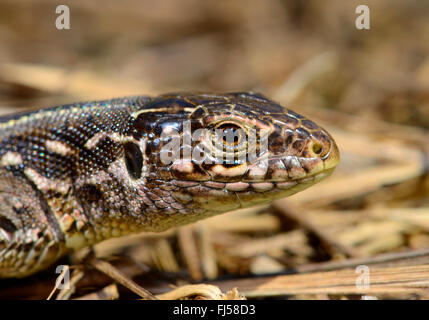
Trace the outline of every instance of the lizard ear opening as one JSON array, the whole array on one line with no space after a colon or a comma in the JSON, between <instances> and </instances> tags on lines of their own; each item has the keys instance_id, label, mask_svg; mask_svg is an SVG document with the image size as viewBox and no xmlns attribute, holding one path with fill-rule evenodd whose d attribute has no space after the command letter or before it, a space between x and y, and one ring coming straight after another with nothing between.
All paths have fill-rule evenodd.
<instances>
[{"instance_id":1,"label":"lizard ear opening","mask_svg":"<svg viewBox=\"0 0 429 320\"><path fill-rule=\"evenodd\" d=\"M126 142L124 145L124 152L125 162L129 175L134 179L139 179L141 176L142 172L143 160L143 156L141 151L138 145L134 143L130 142Z\"/></svg>"}]
</instances>

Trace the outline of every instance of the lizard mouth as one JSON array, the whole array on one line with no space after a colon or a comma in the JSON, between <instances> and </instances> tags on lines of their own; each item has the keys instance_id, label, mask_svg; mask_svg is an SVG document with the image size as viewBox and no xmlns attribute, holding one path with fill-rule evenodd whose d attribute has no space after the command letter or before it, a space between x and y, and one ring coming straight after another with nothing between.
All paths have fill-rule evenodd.
<instances>
[{"instance_id":1,"label":"lizard mouth","mask_svg":"<svg viewBox=\"0 0 429 320\"><path fill-rule=\"evenodd\" d=\"M222 189L233 192L245 192L252 191L256 193L260 193L275 190L294 190L299 191L316 183L330 176L333 172L335 168L329 168L329 169L322 171L312 175L309 175L299 179L287 181L271 181L249 182L244 182L216 183L207 182L202 184L208 187L212 187Z\"/></svg>"},{"instance_id":2,"label":"lizard mouth","mask_svg":"<svg viewBox=\"0 0 429 320\"><path fill-rule=\"evenodd\" d=\"M338 148L334 142L329 151L322 157L303 157L287 155L283 155L267 156L256 159L251 163L245 163L229 168L222 165L215 165L204 168L196 164L191 164L192 173L175 177L176 179L210 189L237 192L244 192L252 191L257 193L275 190L295 190L299 191L318 182L332 174L339 161L340 157ZM185 167L184 162L175 165L180 168Z\"/></svg>"},{"instance_id":3,"label":"lizard mouth","mask_svg":"<svg viewBox=\"0 0 429 320\"><path fill-rule=\"evenodd\" d=\"M180 191L189 194L200 207L214 214L270 202L277 199L287 197L305 189L322 180L330 176L333 172L339 161L339 152L337 147L334 143L331 149L323 158L301 158L289 156L285 157L274 157L269 160L271 166L269 166L265 176L243 177L237 181L214 180L206 181L201 181L183 189ZM280 177L279 168L273 165L281 162L283 165L281 170L283 178ZM295 166L286 169L288 163ZM254 163L255 166L261 163Z\"/></svg>"},{"instance_id":4,"label":"lizard mouth","mask_svg":"<svg viewBox=\"0 0 429 320\"><path fill-rule=\"evenodd\" d=\"M295 180L281 181L271 181L247 182L240 181L238 182L220 182L212 181L200 182L189 187L186 187L179 192L183 197L183 193L192 197L192 202L205 212L206 215L209 216L225 212L257 205L266 204L278 199L290 196L310 187L316 183L330 176L335 169L335 166Z\"/></svg>"}]
</instances>

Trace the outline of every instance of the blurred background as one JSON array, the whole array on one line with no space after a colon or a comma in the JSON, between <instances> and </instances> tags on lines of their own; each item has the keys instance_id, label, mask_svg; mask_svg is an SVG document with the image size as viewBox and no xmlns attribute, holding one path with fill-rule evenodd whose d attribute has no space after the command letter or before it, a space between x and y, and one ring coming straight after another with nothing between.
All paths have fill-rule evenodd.
<instances>
[{"instance_id":1,"label":"blurred background","mask_svg":"<svg viewBox=\"0 0 429 320\"><path fill-rule=\"evenodd\" d=\"M233 282L222 282L225 277L252 276L294 270L301 273L339 268L334 263L356 259L364 264L372 264L370 257L382 254L423 250L429 246L429 182L426 178L429 118L429 2L417 0L340 1L292 0L232 0L226 1L170 0L154 1L144 0L106 1L0 0L0 114L92 99L103 99L127 95L154 95L171 91L258 91L323 125L334 136L341 150L342 162L331 178L299 194L270 206L228 214L159 235L140 235L134 238L113 240L96 247L97 256L117 260L129 276L156 293L166 291L167 285L216 280L221 289L227 290L237 285L247 297L276 296L291 298L358 298L353 278L341 290L334 284L335 274L324 274L323 291L312 278L304 288L278 285L276 291L260 290ZM385 286L368 292L378 298L428 298L429 269L419 270L421 277L401 279L404 287L390 279L379 279ZM53 286L33 279L11 283L7 290L0 290L0 297L43 297ZM55 29L56 7L62 3L70 8L70 30ZM358 30L355 25L357 5L366 4L370 10L370 30ZM82 295L108 284L108 279L94 281L83 277L75 292ZM154 272L158 275L148 284L147 272ZM412 260L412 266L425 267L425 262ZM320 263L330 266L319 269L313 265ZM33 281L30 292L25 281ZM126 264L119 256L129 258Z\"/></svg>"}]
</instances>

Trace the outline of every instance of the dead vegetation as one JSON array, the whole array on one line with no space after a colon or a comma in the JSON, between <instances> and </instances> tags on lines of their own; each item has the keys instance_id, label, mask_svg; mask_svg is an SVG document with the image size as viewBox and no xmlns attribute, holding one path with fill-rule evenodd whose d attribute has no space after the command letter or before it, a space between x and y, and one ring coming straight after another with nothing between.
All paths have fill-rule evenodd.
<instances>
[{"instance_id":1,"label":"dead vegetation","mask_svg":"<svg viewBox=\"0 0 429 320\"><path fill-rule=\"evenodd\" d=\"M367 1L371 11L371 30L359 31L354 26L356 1L172 1L109 1L101 8L91 2L75 1L69 4L72 12L72 30L59 31L54 28L55 1L45 0L37 3L21 0L0 3L0 62L0 112L5 113L81 100L135 94L153 94L179 90L245 90L260 91L322 124L335 138L341 151L342 162L332 177L308 190L265 207L252 208L212 218L193 225L159 234L143 234L107 241L63 260L72 267L71 290L53 291L56 275L53 270L26 279L0 281L0 298L45 299L49 296L59 299L241 299L245 298L306 299L346 299L375 298L429 299L429 181L427 177L429 141L429 34L428 5L422 1ZM356 266L368 266L370 271L370 287L356 286Z\"/></svg>"}]
</instances>

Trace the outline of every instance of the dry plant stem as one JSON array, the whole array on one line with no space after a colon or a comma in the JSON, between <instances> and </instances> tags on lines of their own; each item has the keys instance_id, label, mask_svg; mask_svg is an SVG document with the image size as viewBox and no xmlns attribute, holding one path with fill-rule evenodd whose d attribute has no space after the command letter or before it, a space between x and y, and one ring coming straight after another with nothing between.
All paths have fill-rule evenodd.
<instances>
[{"instance_id":1,"label":"dry plant stem","mask_svg":"<svg viewBox=\"0 0 429 320\"><path fill-rule=\"evenodd\" d=\"M56 300L68 300L75 291L76 287L76 285L79 281L84 276L84 272L82 270L76 269L74 269L71 278L69 282L69 286L66 288L61 289L61 290L58 295L57 294Z\"/></svg>"},{"instance_id":2,"label":"dry plant stem","mask_svg":"<svg viewBox=\"0 0 429 320\"><path fill-rule=\"evenodd\" d=\"M370 286L357 286L356 282L361 273L356 273L355 269L348 269L336 271L318 272L305 274L274 276L259 278L238 279L212 282L223 290L226 290L231 287L238 287L241 293L248 297L256 297L305 294L354 294L367 295L384 294L389 295L393 293L398 294L413 294L425 292L425 288L429 288L429 265L422 265L418 266L397 267L381 268L369 268Z\"/></svg>"},{"instance_id":3,"label":"dry plant stem","mask_svg":"<svg viewBox=\"0 0 429 320\"><path fill-rule=\"evenodd\" d=\"M201 249L201 255L202 269L206 278L209 279L214 279L218 276L218 272L215 249L213 245L212 236L213 236L210 228L207 228L204 224L200 224L198 230L198 236Z\"/></svg>"},{"instance_id":4,"label":"dry plant stem","mask_svg":"<svg viewBox=\"0 0 429 320\"><path fill-rule=\"evenodd\" d=\"M170 229L161 233L142 233L134 234L118 238L110 239L106 240L95 245L93 248L97 257L107 257L118 252L120 252L126 247L132 247L138 244L143 242L148 239L162 239L174 236L176 231L174 229Z\"/></svg>"},{"instance_id":5,"label":"dry plant stem","mask_svg":"<svg viewBox=\"0 0 429 320\"><path fill-rule=\"evenodd\" d=\"M119 295L118 290L116 284L112 284L105 287L101 290L96 292L90 293L86 295L79 297L73 300L111 300L118 299Z\"/></svg>"},{"instance_id":6,"label":"dry plant stem","mask_svg":"<svg viewBox=\"0 0 429 320\"><path fill-rule=\"evenodd\" d=\"M47 298L47 300L50 300L53 295L57 289L57 283L61 283L61 282L64 278L66 274L69 270L69 266L66 267L68 268L63 268L61 274L57 277L54 288L52 290Z\"/></svg>"},{"instance_id":7,"label":"dry plant stem","mask_svg":"<svg viewBox=\"0 0 429 320\"><path fill-rule=\"evenodd\" d=\"M166 293L155 296L161 300L173 300L182 299L191 296L203 296L211 300L217 300L221 298L222 293L220 289L213 285L200 284L196 285L185 285L174 289Z\"/></svg>"},{"instance_id":8,"label":"dry plant stem","mask_svg":"<svg viewBox=\"0 0 429 320\"><path fill-rule=\"evenodd\" d=\"M304 231L297 229L295 230L276 234L272 236L258 239L252 239L232 244L226 248L226 252L231 255L246 258L254 257L260 255L270 254L270 251L275 250L287 250L301 256L310 256L313 250L307 243L307 238Z\"/></svg>"},{"instance_id":9,"label":"dry plant stem","mask_svg":"<svg viewBox=\"0 0 429 320\"><path fill-rule=\"evenodd\" d=\"M416 250L404 252L381 254L373 257L355 258L336 262L327 262L314 264L310 264L296 267L295 270L299 273L305 273L321 271L335 270L354 267L360 265L377 265L384 266L399 263L403 263L403 265L417 265L424 264L429 262L429 249L422 249L420 250Z\"/></svg>"},{"instance_id":10,"label":"dry plant stem","mask_svg":"<svg viewBox=\"0 0 429 320\"><path fill-rule=\"evenodd\" d=\"M340 200L368 194L380 189L384 186L399 183L421 176L424 172L424 162L417 163L411 162L410 163L394 164L389 164L381 166L372 167L364 169L359 172L339 177L333 177L322 184L313 186L312 192L304 192L296 195L290 199L290 203L296 203L306 207L319 207Z\"/></svg>"},{"instance_id":11,"label":"dry plant stem","mask_svg":"<svg viewBox=\"0 0 429 320\"><path fill-rule=\"evenodd\" d=\"M205 221L200 222L213 229L225 231L236 232L275 232L279 230L281 226L278 218L270 214L263 214L252 216L235 216L228 213L226 216L217 216Z\"/></svg>"},{"instance_id":12,"label":"dry plant stem","mask_svg":"<svg viewBox=\"0 0 429 320\"><path fill-rule=\"evenodd\" d=\"M152 259L159 269L170 272L178 272L180 269L172 248L167 239L159 239L155 240L154 247L149 250L151 253ZM147 250L147 248L143 248L139 250Z\"/></svg>"},{"instance_id":13,"label":"dry plant stem","mask_svg":"<svg viewBox=\"0 0 429 320\"><path fill-rule=\"evenodd\" d=\"M195 297L199 300L243 300L245 299L235 288L225 294L216 286L208 284L198 284L196 285L185 285L174 289L166 293L157 295L160 300L173 300L184 299L188 297Z\"/></svg>"},{"instance_id":14,"label":"dry plant stem","mask_svg":"<svg viewBox=\"0 0 429 320\"><path fill-rule=\"evenodd\" d=\"M151 300L157 300L157 298L148 291L140 286L121 272L108 262L92 257L89 262L93 267L100 271L104 273L116 281L132 291L144 299Z\"/></svg>"},{"instance_id":15,"label":"dry plant stem","mask_svg":"<svg viewBox=\"0 0 429 320\"><path fill-rule=\"evenodd\" d=\"M335 239L325 232L316 226L302 215L301 215L284 200L280 200L273 203L273 208L285 217L294 221L300 226L309 232L313 234L323 242L336 251L344 254L348 257L358 257L359 255L356 251L351 248L347 247L340 243Z\"/></svg>"},{"instance_id":16,"label":"dry plant stem","mask_svg":"<svg viewBox=\"0 0 429 320\"><path fill-rule=\"evenodd\" d=\"M203 277L201 267L200 259L198 255L198 249L195 242L193 235L193 226L186 226L178 229L178 235L179 245L184 259L188 268L190 274L193 280L200 281Z\"/></svg>"}]
</instances>

